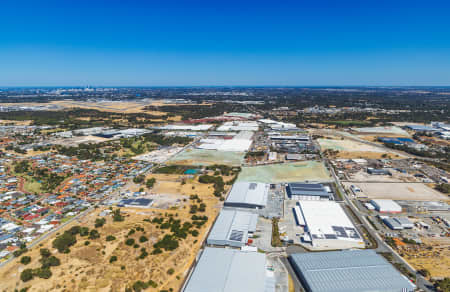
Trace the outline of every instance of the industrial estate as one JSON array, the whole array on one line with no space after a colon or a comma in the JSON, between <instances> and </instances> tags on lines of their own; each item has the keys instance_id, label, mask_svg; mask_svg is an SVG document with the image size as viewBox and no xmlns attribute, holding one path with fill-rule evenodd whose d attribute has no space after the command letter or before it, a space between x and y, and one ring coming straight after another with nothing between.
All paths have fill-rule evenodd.
<instances>
[{"instance_id":1,"label":"industrial estate","mask_svg":"<svg viewBox=\"0 0 450 292\"><path fill-rule=\"evenodd\" d=\"M53 88L1 89L0 122L0 291L182 291L186 292L377 291L450 291L450 209L449 202L450 156L449 91L434 88L420 91L399 88L374 91L368 88L348 90L329 88ZM431 99L426 105L411 102L401 110L396 106L414 99Z\"/></svg>"}]
</instances>

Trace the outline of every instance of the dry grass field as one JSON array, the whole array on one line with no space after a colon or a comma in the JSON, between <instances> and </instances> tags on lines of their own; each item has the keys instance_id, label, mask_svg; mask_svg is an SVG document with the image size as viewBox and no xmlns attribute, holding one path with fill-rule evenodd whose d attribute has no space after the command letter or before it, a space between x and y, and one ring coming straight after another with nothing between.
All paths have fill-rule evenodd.
<instances>
[{"instance_id":1,"label":"dry grass field","mask_svg":"<svg viewBox=\"0 0 450 292\"><path fill-rule=\"evenodd\" d=\"M431 277L450 277L450 238L422 238L424 244L420 247L411 247L410 245L406 248L401 248L402 255L409 263L417 269L427 269L430 273Z\"/></svg>"},{"instance_id":2,"label":"dry grass field","mask_svg":"<svg viewBox=\"0 0 450 292\"><path fill-rule=\"evenodd\" d=\"M121 211L125 218L124 222L113 222L111 216L99 217L100 209L95 210L78 222L74 222L65 228L65 231L76 224L93 230L96 218L106 218L106 224L102 227L95 228L100 232L100 238L92 240L77 234L77 243L70 248L70 253L66 254L60 253L52 246L53 236L32 249L24 255L31 256L31 263L24 265L17 259L9 263L0 270L0 291L8 291L29 287L29 291L124 291L126 287L131 287L137 281L147 282L151 280L157 284L156 288L150 287L145 291L158 291L163 290L178 291L187 275L189 268L193 262L206 235L219 211L220 202L213 194L213 185L201 184L195 179L188 179L183 183L174 175L151 175L158 180L151 193L162 191L171 192L173 196L178 195L186 203L167 209L159 209L157 205L150 209L128 208L122 208ZM151 254L154 249L153 244L162 239L165 234L169 234L171 230L158 228L158 224L150 222L153 218L162 218L166 221L170 217L181 220L181 225L185 222L191 222L190 204L199 204L199 200L206 205L205 212L197 211L196 216L208 216L208 221L198 229L199 235L188 234L187 239L179 239L179 247L172 251L164 251L160 254ZM52 254L61 259L61 266L51 267L52 275L49 279L42 279L37 277L25 283L20 280L20 273L26 268L38 268L40 256L38 251L42 248L48 248ZM139 246L130 246L125 244L126 240L132 238ZM149 254L142 259L138 259L143 247ZM107 235L113 235L116 240L106 241ZM141 236L147 237L149 241L139 242ZM117 256L117 261L110 263L111 256ZM188 199L192 195L197 195L199 199ZM134 234L129 234L131 229L135 230ZM62 234L64 230L60 230L58 234ZM91 243L85 246L86 241Z\"/></svg>"}]
</instances>

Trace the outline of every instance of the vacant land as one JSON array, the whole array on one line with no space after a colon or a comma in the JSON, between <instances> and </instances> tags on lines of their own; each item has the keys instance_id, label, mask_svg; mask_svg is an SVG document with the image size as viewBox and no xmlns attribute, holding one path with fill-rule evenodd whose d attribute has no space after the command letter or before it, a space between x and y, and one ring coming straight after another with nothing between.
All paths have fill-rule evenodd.
<instances>
[{"instance_id":1,"label":"vacant land","mask_svg":"<svg viewBox=\"0 0 450 292\"><path fill-rule=\"evenodd\" d=\"M324 139L318 139L318 141L320 145L323 150L328 149L349 152L354 152L352 151L361 152L379 152L384 153L385 151L384 149L373 146L358 142L350 140L346 140Z\"/></svg>"},{"instance_id":2,"label":"vacant land","mask_svg":"<svg viewBox=\"0 0 450 292\"><path fill-rule=\"evenodd\" d=\"M277 164L249 167L244 167L238 178L239 181L244 181L272 183L291 182L314 181L327 181L331 180L330 174L321 162L311 161L303 162Z\"/></svg>"},{"instance_id":3,"label":"vacant land","mask_svg":"<svg viewBox=\"0 0 450 292\"><path fill-rule=\"evenodd\" d=\"M362 191L365 194L372 199L382 199L405 200L416 200L420 201L435 200L448 200L448 197L430 188L424 184L420 183L343 183L348 187L353 184L357 185Z\"/></svg>"},{"instance_id":4,"label":"vacant land","mask_svg":"<svg viewBox=\"0 0 450 292\"><path fill-rule=\"evenodd\" d=\"M391 135L404 136L408 137L410 136L408 132L398 127L369 127L365 128L352 128L352 130L360 134L366 134L364 133L370 134L387 135Z\"/></svg>"},{"instance_id":5,"label":"vacant land","mask_svg":"<svg viewBox=\"0 0 450 292\"><path fill-rule=\"evenodd\" d=\"M450 277L450 238L422 238L423 243L420 247L416 246L409 246L406 248L401 248L403 256L406 260L418 270L425 269L429 271L431 277Z\"/></svg>"},{"instance_id":6,"label":"vacant land","mask_svg":"<svg viewBox=\"0 0 450 292\"><path fill-rule=\"evenodd\" d=\"M187 149L172 157L167 163L186 165L209 165L218 164L235 166L239 166L242 162L244 158L245 154L244 152L239 152L219 151L213 150L191 149Z\"/></svg>"},{"instance_id":7,"label":"vacant land","mask_svg":"<svg viewBox=\"0 0 450 292\"><path fill-rule=\"evenodd\" d=\"M332 158L338 158L349 159L354 158L377 159L386 158L399 159L404 157L400 155L391 153L382 148L347 139L317 139L322 149L324 150L336 151L336 153L332 155Z\"/></svg>"},{"instance_id":8,"label":"vacant land","mask_svg":"<svg viewBox=\"0 0 450 292\"><path fill-rule=\"evenodd\" d=\"M199 250L201 244L217 214L220 206L218 198L213 195L213 184L201 184L195 179L182 182L173 175L157 175L156 179L160 182L154 186L154 191L168 189L167 183L171 184L170 189L180 193L170 195L174 198L178 197L181 204L175 204L168 208L160 209L158 204L149 209L129 208L120 209L125 220L121 222L114 222L112 216L99 217L100 209L96 210L81 220L73 223L59 232L59 236L65 231L76 225L94 229L95 220L105 218L106 222L103 226L95 228L100 234L99 238L90 239L86 236L77 235L77 241L70 249L70 253L60 253L51 245L55 237L51 237L24 254L31 257L31 262L26 265L22 264L16 259L2 268L0 272L0 290L11 291L25 287L30 287L29 291L123 291L127 288L131 288L138 280L147 283L151 280L157 287L150 287L145 291L179 290L186 275ZM153 219L162 217L166 223L170 218L179 219L182 226L185 222L194 223L192 210L189 206L205 204L204 211L196 210L195 215L208 217L206 223L190 229L196 231L178 240L179 246L172 250L161 249L161 253L153 254L155 250L154 244L161 240L165 235L172 233L172 229L161 228ZM61 262L60 266L51 267L52 276L48 279L44 279L37 277L24 283L20 279L20 275L23 270L28 268L35 269L40 267L40 248L48 248ZM113 240L106 240L106 236L114 236ZM133 244L126 243L129 239L133 239Z\"/></svg>"}]
</instances>

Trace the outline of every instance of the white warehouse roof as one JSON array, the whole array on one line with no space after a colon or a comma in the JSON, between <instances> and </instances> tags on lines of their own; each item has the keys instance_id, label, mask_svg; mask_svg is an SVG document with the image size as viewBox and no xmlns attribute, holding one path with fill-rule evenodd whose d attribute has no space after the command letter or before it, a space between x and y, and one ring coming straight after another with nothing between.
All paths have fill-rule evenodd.
<instances>
[{"instance_id":1,"label":"white warehouse roof","mask_svg":"<svg viewBox=\"0 0 450 292\"><path fill-rule=\"evenodd\" d=\"M391 213L398 213L402 212L402 207L398 204L392 200L384 199L374 199L370 201L372 205L376 208L376 210L380 212Z\"/></svg>"},{"instance_id":2,"label":"white warehouse roof","mask_svg":"<svg viewBox=\"0 0 450 292\"><path fill-rule=\"evenodd\" d=\"M264 183L250 182L236 182L233 186L225 202L225 205L239 207L260 208L264 207L267 203L268 192L269 190L269 185Z\"/></svg>"},{"instance_id":3,"label":"white warehouse roof","mask_svg":"<svg viewBox=\"0 0 450 292\"><path fill-rule=\"evenodd\" d=\"M333 201L299 201L298 204L299 205L305 222L307 227L307 231L311 237L313 246L324 248L341 248L364 247L364 243L355 227L339 204Z\"/></svg>"},{"instance_id":4,"label":"white warehouse roof","mask_svg":"<svg viewBox=\"0 0 450 292\"><path fill-rule=\"evenodd\" d=\"M265 254L254 252L245 252L233 249L215 248L211 248L207 247L203 252L183 292L235 292L239 291L252 292L258 292L265 291L266 281L266 273L265 266L266 258Z\"/></svg>"},{"instance_id":5,"label":"white warehouse roof","mask_svg":"<svg viewBox=\"0 0 450 292\"><path fill-rule=\"evenodd\" d=\"M217 245L228 245L236 247L241 247L247 244L248 234L256 231L256 227L258 216L259 215L248 212L232 210L233 209L223 209L220 213L208 237L207 242L208 244Z\"/></svg>"},{"instance_id":6,"label":"white warehouse roof","mask_svg":"<svg viewBox=\"0 0 450 292\"><path fill-rule=\"evenodd\" d=\"M231 121L229 122L225 122L224 124L217 128L217 131L257 131L259 127L257 122L255 121Z\"/></svg>"}]
</instances>

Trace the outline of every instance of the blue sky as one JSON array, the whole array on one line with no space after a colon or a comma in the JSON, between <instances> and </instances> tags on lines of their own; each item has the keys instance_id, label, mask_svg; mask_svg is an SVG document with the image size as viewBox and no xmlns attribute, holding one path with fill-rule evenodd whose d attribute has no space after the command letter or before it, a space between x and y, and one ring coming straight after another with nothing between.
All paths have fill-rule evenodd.
<instances>
[{"instance_id":1,"label":"blue sky","mask_svg":"<svg viewBox=\"0 0 450 292\"><path fill-rule=\"evenodd\" d=\"M450 85L450 1L380 0L338 1L304 0L290 1L216 1L126 0L91 1L79 0L39 1L1 0L0 8L0 86L52 86L75 85L112 86L221 85Z\"/></svg>"}]
</instances>

